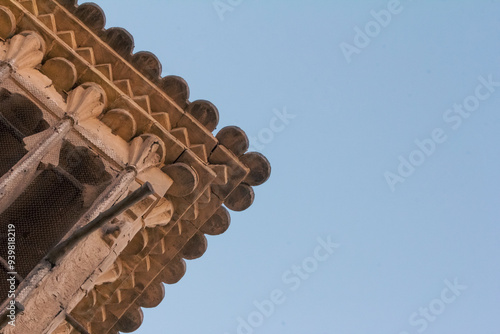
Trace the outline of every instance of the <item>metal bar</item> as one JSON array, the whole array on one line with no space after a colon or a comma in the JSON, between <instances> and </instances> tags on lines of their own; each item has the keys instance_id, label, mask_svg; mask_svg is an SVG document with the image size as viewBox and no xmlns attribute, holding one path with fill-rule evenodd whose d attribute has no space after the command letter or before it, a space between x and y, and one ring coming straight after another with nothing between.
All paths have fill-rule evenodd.
<instances>
[{"instance_id":1,"label":"metal bar","mask_svg":"<svg viewBox=\"0 0 500 334\"><path fill-rule=\"evenodd\" d=\"M50 263L55 264L60 256L64 253L67 248L80 240L80 239L96 230L144 198L154 193L154 189L150 183L146 182L139 188L122 200L97 216L96 218L84 226L77 230L68 238L57 245L47 254L46 258Z\"/></svg>"}]
</instances>

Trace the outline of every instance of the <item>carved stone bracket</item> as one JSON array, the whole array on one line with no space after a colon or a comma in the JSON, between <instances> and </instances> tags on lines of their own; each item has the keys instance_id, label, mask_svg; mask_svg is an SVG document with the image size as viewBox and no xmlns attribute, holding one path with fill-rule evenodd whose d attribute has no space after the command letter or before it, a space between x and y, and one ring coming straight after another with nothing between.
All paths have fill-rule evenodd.
<instances>
[{"instance_id":1,"label":"carved stone bracket","mask_svg":"<svg viewBox=\"0 0 500 334\"><path fill-rule=\"evenodd\" d=\"M98 85L94 83L85 83L73 89L68 95L67 104L67 116L75 121L75 123L99 116L103 111L107 101L106 95L103 89Z\"/></svg>"},{"instance_id":2,"label":"carved stone bracket","mask_svg":"<svg viewBox=\"0 0 500 334\"><path fill-rule=\"evenodd\" d=\"M37 33L30 31L26 31L12 37L11 39L0 45L0 68L9 68L6 70L0 71L0 83L4 80L11 70L20 70L26 68L33 68L41 63L44 56L45 48L45 43L42 37Z\"/></svg>"}]
</instances>

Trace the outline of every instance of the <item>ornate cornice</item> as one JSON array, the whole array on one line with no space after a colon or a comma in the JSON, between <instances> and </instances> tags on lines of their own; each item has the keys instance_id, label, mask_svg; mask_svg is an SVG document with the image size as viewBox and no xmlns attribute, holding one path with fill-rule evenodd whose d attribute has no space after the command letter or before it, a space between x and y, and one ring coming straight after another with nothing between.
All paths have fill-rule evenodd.
<instances>
[{"instance_id":1,"label":"ornate cornice","mask_svg":"<svg viewBox=\"0 0 500 334\"><path fill-rule=\"evenodd\" d=\"M104 29L105 15L96 4L87 3L78 6L75 1L35 0L24 1L0 0L0 38L11 44L26 36L25 31L34 31L41 41L35 46L35 39L24 40L33 44L33 51L27 61L19 64L38 68L52 82L53 88L69 106L78 105L80 95L75 95L75 87L92 84L103 91L102 105L90 106L85 114L96 115L95 108L99 108L98 117L87 117L78 121L74 129L111 163L122 168L134 168L138 184L149 180L157 192L141 205L130 209L126 216L142 222L142 228L119 255L116 261L71 313L93 333L106 333L129 332L138 328L142 321L141 307L154 307L163 299L163 283L174 284L185 274L185 259L196 259L205 252L207 244L205 234L214 235L221 234L229 227L230 216L225 207L238 211L244 210L252 204L254 197L253 187L265 182L270 174L270 164L261 153L247 152L249 144L247 136L240 128L233 126L221 129L215 137L212 133L219 122L219 112L213 104L204 100L189 102L189 87L183 79L172 75L161 77L161 64L154 54L143 51L134 53L133 37L123 28ZM67 114L67 110L50 108L50 98L46 106L61 120ZM106 234L107 241L110 245L116 242L112 234ZM0 57L1 61L17 58ZM63 324L58 330L62 333L65 329ZM41 89L38 94L50 94Z\"/></svg>"}]
</instances>

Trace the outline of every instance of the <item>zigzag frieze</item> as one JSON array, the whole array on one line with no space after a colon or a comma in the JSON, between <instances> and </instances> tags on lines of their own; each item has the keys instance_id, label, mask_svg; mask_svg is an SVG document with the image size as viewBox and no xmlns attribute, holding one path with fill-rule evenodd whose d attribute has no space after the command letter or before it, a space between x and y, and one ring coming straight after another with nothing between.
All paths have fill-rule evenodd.
<instances>
[{"instance_id":1,"label":"zigzag frieze","mask_svg":"<svg viewBox=\"0 0 500 334\"><path fill-rule=\"evenodd\" d=\"M32 11L32 8L36 8L35 13L44 11L48 13L38 15L38 19L46 29L54 34L68 47L76 52L85 62L80 66L85 70L89 66L94 68L101 76L101 80L105 78L114 89L119 91L123 101L116 101L120 105L128 105L137 121L139 131L146 131L151 119L143 114L151 116L168 131L177 128L185 128L189 134L191 146L201 159L206 161L206 152L212 150L216 143L215 139L204 126L213 127L214 120L218 123L218 113L215 107L207 101L195 101L192 107L186 104L187 111L200 118L199 122L190 114L186 113L158 87L169 88L164 83L172 81L172 76L166 77L156 85L150 82L133 67L113 51L111 47L76 20L61 6L55 2L39 1L40 5L32 6L35 1L24 1L25 10ZM67 49L57 44L47 56L51 57L58 56L68 58ZM138 57L143 60L135 63L148 64L144 60L148 52L138 52ZM108 95L113 96L113 92L107 89ZM85 3L85 7L94 6ZM87 81L94 78L86 78ZM206 147L200 149L201 145ZM31 21L29 25L34 25Z\"/></svg>"},{"instance_id":2,"label":"zigzag frieze","mask_svg":"<svg viewBox=\"0 0 500 334\"><path fill-rule=\"evenodd\" d=\"M129 96L136 100L149 114L165 113L169 114L169 124L174 128L184 126L178 122L186 124L191 137L191 142L196 145L207 145L207 151L211 150L216 142L211 135L209 130L205 129L197 120L185 111L190 112L188 97L189 90L183 79L175 76L159 77L161 70L161 65L156 57L151 53L142 51L132 55L133 45L133 40L129 33L121 28L112 28L105 30L99 25L92 25L93 30L75 20L68 19L68 14L54 1L55 5L53 9L57 26L64 31L77 31L74 35L74 45L84 46L93 45L93 53L90 57L104 74L112 81L128 80L130 85L121 86ZM68 6L71 11L84 22L102 22L95 17L105 16L97 5L90 4L84 4L77 7ZM216 110L209 113L212 119L218 120L218 114ZM110 48L117 52L111 52ZM184 99L178 97L183 95Z\"/></svg>"}]
</instances>

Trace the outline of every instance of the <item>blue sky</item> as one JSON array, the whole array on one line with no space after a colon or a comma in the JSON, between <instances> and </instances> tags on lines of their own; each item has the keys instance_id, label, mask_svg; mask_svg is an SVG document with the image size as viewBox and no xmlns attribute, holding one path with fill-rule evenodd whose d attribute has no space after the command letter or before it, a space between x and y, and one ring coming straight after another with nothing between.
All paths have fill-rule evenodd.
<instances>
[{"instance_id":1,"label":"blue sky","mask_svg":"<svg viewBox=\"0 0 500 334\"><path fill-rule=\"evenodd\" d=\"M159 307L145 310L145 321L137 333L196 333L219 334L249 333L328 334L498 333L497 317L500 311L499 255L500 151L496 148L500 140L500 36L499 1L309 1L276 0L166 1L97 0L107 15L107 27L120 26L134 34L136 51L147 50L156 54L163 64L163 75L178 75L186 79L191 89L191 100L208 99L218 107L221 118L218 130L227 125L239 125L254 140L250 144L268 157L273 168L270 180L256 189L255 203L243 213L232 213L232 224L224 235L208 238L209 248L202 258L188 262L187 273L179 283L166 287L166 297ZM322 247L328 240L336 246ZM279 114L286 120L272 121Z\"/></svg>"}]
</instances>

